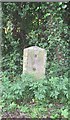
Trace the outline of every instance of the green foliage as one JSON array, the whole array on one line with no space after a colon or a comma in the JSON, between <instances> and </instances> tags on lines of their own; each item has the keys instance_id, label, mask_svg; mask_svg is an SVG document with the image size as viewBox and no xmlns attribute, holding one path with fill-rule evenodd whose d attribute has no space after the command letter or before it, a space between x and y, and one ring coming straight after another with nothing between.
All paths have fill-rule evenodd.
<instances>
[{"instance_id":1,"label":"green foliage","mask_svg":"<svg viewBox=\"0 0 70 120\"><path fill-rule=\"evenodd\" d=\"M63 78L59 77L61 78L55 77L51 77L49 80L48 85L49 83L50 89L50 97L55 97L53 98L58 99L60 97L61 99L62 96L66 97L67 100L68 98L68 78L64 77L66 78Z\"/></svg>"},{"instance_id":2,"label":"green foliage","mask_svg":"<svg viewBox=\"0 0 70 120\"><path fill-rule=\"evenodd\" d=\"M2 50L3 58L2 65L3 71L5 71L7 72L7 76L11 76L8 78L10 78L22 73L22 63L23 49L30 46L36 45L46 49L47 55L46 75L47 77L54 76L62 76L66 75L67 77L67 73L69 69L68 66L68 52L69 34L69 26L67 25L68 20L67 19L67 23L65 19L67 15L68 17L69 12L67 12L69 8L68 3L59 2L54 4L54 3L47 2L45 3L29 3L19 2L15 2L11 3L2 3L3 17L3 39ZM66 13L66 16L65 15Z\"/></svg>"},{"instance_id":3,"label":"green foliage","mask_svg":"<svg viewBox=\"0 0 70 120\"><path fill-rule=\"evenodd\" d=\"M33 76L29 75L22 75L22 79L19 79L19 80L15 78L15 81L13 82L9 81L9 79L8 78L4 76L3 79L3 87L2 98L2 102L5 103L3 107L5 107L2 109L12 109L17 108L17 105L21 105L21 104L29 102L27 103L30 103L32 101L37 102L35 103L41 104L45 102L49 103L47 102L49 101L50 103L52 97L52 101L55 100L59 99L60 102L64 104L64 102L67 102L68 100L68 83L67 78L60 78L60 79L57 77L52 78L47 81L46 79L38 80L36 80Z\"/></svg>"},{"instance_id":4,"label":"green foliage","mask_svg":"<svg viewBox=\"0 0 70 120\"><path fill-rule=\"evenodd\" d=\"M66 118L68 118L68 109L67 108L65 109L61 109L61 115L62 115Z\"/></svg>"},{"instance_id":5,"label":"green foliage","mask_svg":"<svg viewBox=\"0 0 70 120\"><path fill-rule=\"evenodd\" d=\"M45 116L46 117L47 117L46 112L47 114L47 110L45 106L43 105L27 105L29 104L20 106L17 107L21 109L20 110L22 113L23 111L25 115L26 113L28 117L35 118L41 118Z\"/></svg>"},{"instance_id":6,"label":"green foliage","mask_svg":"<svg viewBox=\"0 0 70 120\"><path fill-rule=\"evenodd\" d=\"M48 2L42 3L43 2L38 3L20 2L4 3L3 1L2 5L3 15L3 32L2 30L3 41L1 46L2 48L2 73L3 71L2 78L2 86L3 92L1 92L2 99L2 103L1 108L2 106L4 111L12 111L17 109L18 108L22 111L31 115L31 117L43 117L42 114L47 117L44 112L45 110L48 111L44 108L44 104L48 103L48 106L50 106L49 103L55 101L57 101L62 104L65 105L65 108L60 110L62 116L66 118L68 114L67 107L67 100L69 103L68 94L68 86L69 88L68 81L68 74L69 70L68 61L68 57L69 49L68 51L69 41L69 34L70 34L69 30L70 26L69 13L69 2L58 2L52 3ZM47 53L46 70L46 77L45 79L37 80L32 76L28 75L22 75L22 78L21 78L23 62L23 49L27 47L34 46L32 45L36 45L40 47L45 48ZM58 113L53 111L54 112L50 115L52 119L57 119L58 115ZM36 105L30 109L30 107L23 104L31 103L29 102L33 102L37 104ZM54 105L52 104L51 108Z\"/></svg>"}]
</instances>

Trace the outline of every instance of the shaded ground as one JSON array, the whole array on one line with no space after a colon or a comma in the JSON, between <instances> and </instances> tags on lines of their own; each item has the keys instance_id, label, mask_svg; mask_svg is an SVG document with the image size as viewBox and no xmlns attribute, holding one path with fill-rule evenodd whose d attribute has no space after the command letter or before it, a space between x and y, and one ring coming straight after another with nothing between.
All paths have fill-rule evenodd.
<instances>
[{"instance_id":1,"label":"shaded ground","mask_svg":"<svg viewBox=\"0 0 70 120\"><path fill-rule=\"evenodd\" d=\"M5 112L2 116L2 118L26 118L27 116L23 113L17 109L16 111L12 112Z\"/></svg>"},{"instance_id":2,"label":"shaded ground","mask_svg":"<svg viewBox=\"0 0 70 120\"><path fill-rule=\"evenodd\" d=\"M21 119L22 118L24 120L26 118L31 118L28 116L23 112L22 112L18 109L17 109L13 112L9 112L11 111L7 112L7 111L3 113L5 114L2 115L2 118L7 118L5 119L9 118L8 120L10 120L10 118L12 119L13 118L18 119L16 118ZM54 113L58 113L58 108L59 110L62 106L63 105L56 104L55 105L57 109L56 109L51 106L49 106L51 107L46 110L48 110L44 116L46 120L46 118L51 118L51 115L52 113L56 114ZM62 116L59 118L53 119L55 120L61 120L59 119L63 120L65 118ZM29 105L29 107L30 109L32 105ZM41 119L43 119L42 117ZM66 118L65 120L67 120ZM43 112L44 112L44 111L43 110ZM46 116L46 114L47 114L47 115ZM52 119L51 119L51 120L52 120Z\"/></svg>"}]
</instances>

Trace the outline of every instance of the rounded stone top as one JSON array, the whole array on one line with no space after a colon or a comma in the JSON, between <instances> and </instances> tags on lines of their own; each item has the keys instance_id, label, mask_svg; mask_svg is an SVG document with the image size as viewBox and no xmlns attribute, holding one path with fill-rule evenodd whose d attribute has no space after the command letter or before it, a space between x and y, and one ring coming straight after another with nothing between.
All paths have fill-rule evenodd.
<instances>
[{"instance_id":1,"label":"rounded stone top","mask_svg":"<svg viewBox=\"0 0 70 120\"><path fill-rule=\"evenodd\" d=\"M37 46L32 46L24 49L27 50L46 50L42 48Z\"/></svg>"}]
</instances>

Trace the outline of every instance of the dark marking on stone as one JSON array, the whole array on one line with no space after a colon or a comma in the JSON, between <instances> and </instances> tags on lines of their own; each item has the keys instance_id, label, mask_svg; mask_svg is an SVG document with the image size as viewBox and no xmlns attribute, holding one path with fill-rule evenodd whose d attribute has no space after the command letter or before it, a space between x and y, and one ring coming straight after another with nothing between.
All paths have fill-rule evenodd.
<instances>
[{"instance_id":1,"label":"dark marking on stone","mask_svg":"<svg viewBox=\"0 0 70 120\"><path fill-rule=\"evenodd\" d=\"M34 71L36 71L36 68L33 68Z\"/></svg>"},{"instance_id":2,"label":"dark marking on stone","mask_svg":"<svg viewBox=\"0 0 70 120\"><path fill-rule=\"evenodd\" d=\"M35 56L36 57L37 57L36 53Z\"/></svg>"}]
</instances>

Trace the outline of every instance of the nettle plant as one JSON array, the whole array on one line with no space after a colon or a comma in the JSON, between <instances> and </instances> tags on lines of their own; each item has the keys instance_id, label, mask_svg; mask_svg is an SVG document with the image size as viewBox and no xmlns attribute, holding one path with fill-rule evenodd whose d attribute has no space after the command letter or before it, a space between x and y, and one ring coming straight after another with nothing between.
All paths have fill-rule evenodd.
<instances>
[{"instance_id":1,"label":"nettle plant","mask_svg":"<svg viewBox=\"0 0 70 120\"><path fill-rule=\"evenodd\" d=\"M63 77L51 77L48 82L48 86L50 86L50 92L49 90L50 94L50 97L55 98L55 99L62 98L63 95L63 99L64 97L67 101L68 97L68 78L67 77L61 78Z\"/></svg>"},{"instance_id":2,"label":"nettle plant","mask_svg":"<svg viewBox=\"0 0 70 120\"><path fill-rule=\"evenodd\" d=\"M34 101L35 102L47 102L48 100L50 101L52 97L52 100L56 100L60 99L60 102L64 103L62 102L66 101L67 103L68 99L68 80L65 76L65 78L52 77L48 80L46 80L46 78L40 80L36 80L34 76L30 75L29 75L25 74L27 75L22 75L20 80L20 77L18 80L16 77L14 82L9 81L8 77L4 76L3 75L2 84L3 88L2 95L1 94L2 98L3 108L6 109L12 109L17 108L17 105L21 105L23 103L28 103L32 101L33 99Z\"/></svg>"}]
</instances>

